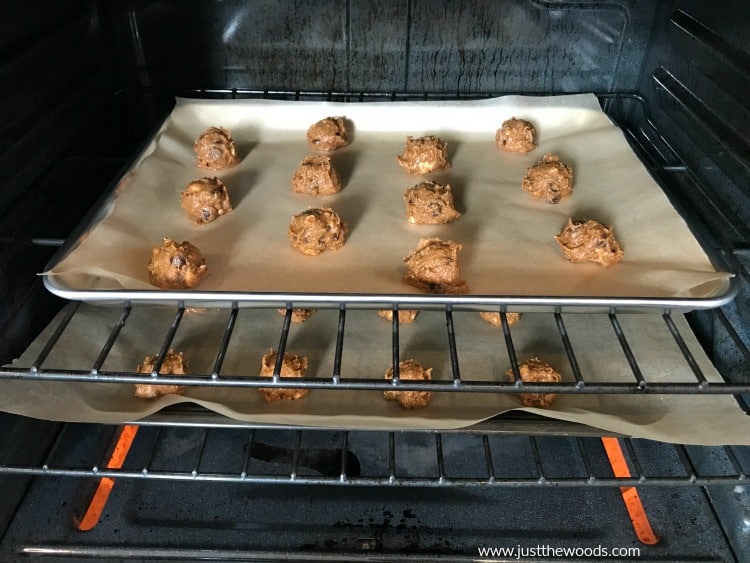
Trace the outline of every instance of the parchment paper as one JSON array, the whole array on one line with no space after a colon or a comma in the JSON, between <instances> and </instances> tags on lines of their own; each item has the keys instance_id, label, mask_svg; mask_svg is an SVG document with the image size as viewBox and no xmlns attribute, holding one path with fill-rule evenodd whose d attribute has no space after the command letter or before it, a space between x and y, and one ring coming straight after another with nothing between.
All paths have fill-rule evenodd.
<instances>
[{"instance_id":1,"label":"parchment paper","mask_svg":"<svg viewBox=\"0 0 750 563\"><path fill-rule=\"evenodd\" d=\"M409 411L383 399L379 391L342 391L312 390L304 400L266 404L255 389L229 389L189 387L185 395L146 400L134 398L132 385L1 380L0 385L0 410L38 418L82 422L117 423L145 417L171 404L190 401L234 419L263 423L374 429L450 429L464 427L520 406L517 395L435 392L427 408ZM688 444L750 444L750 421L730 395L582 395L560 394L551 409L526 408L522 410L632 436ZM564 314L564 320L584 378L588 382L634 382L632 372L605 314ZM649 314L620 315L620 321L647 382L696 381L660 316ZM350 310L347 314L341 377L382 378L391 361L391 325L371 310ZM501 331L482 320L476 312L454 312L458 354L464 380L506 381L510 365ZM78 369L94 363L118 317L119 309L82 305L42 368L48 369ZM277 344L282 318L274 309L242 309L221 375L257 375L262 355ZM102 371L132 371L146 354L155 354L173 318L174 309L135 307ZM400 326L401 356L433 368L433 379L450 381L452 377L447 346L444 313L423 310L412 325ZM185 316L174 340L174 348L184 352L193 374L210 374L228 311L211 310ZM536 355L558 368L566 382L574 379L552 314L527 312L511 331L520 362ZM287 350L309 356L311 377L331 377L338 315L336 310L319 310L303 325L292 325ZM673 318L708 382L722 381L720 376L700 348L682 315ZM13 365L27 368L34 360L58 322L53 322Z\"/></svg>"},{"instance_id":2,"label":"parchment paper","mask_svg":"<svg viewBox=\"0 0 750 563\"><path fill-rule=\"evenodd\" d=\"M66 258L50 270L53 291L104 289L156 289L148 283L146 268L152 250L165 236L194 243L205 255L211 275L197 288L201 291L410 294L418 291L404 284L402 260L423 237L437 236L463 243L459 262L472 295L497 295L668 297L712 297L726 288L728 274L717 273L683 221L629 147L621 131L603 114L593 94L552 97L508 97L479 101L453 102L323 103L256 100L179 101L152 144L103 212L107 215ZM397 165L395 157L403 152L406 135L436 134L447 141L452 170L428 176L432 180L451 183L462 218L444 227L413 225L406 222L403 191L425 178L408 174ZM353 128L353 143L331 155L344 187L338 195L315 197L292 193L289 182L299 162L311 152L304 135L309 124L330 115L346 116ZM553 238L569 218L593 218L611 226L625 251L625 262L606 270L592 264L571 264L563 258ZM343 249L311 257L300 255L287 242L287 227L293 214L318 206L332 206L349 225L350 235ZM574 195L555 206L534 199L520 188L524 171L548 152L555 153L575 171ZM180 209L179 194L192 179L215 175L228 185L235 211L209 225L197 226ZM192 144L208 125L231 128L243 161L233 169L217 172L196 168ZM537 126L540 147L523 157L496 149L494 134L503 121L512 116L529 119Z\"/></svg>"}]
</instances>

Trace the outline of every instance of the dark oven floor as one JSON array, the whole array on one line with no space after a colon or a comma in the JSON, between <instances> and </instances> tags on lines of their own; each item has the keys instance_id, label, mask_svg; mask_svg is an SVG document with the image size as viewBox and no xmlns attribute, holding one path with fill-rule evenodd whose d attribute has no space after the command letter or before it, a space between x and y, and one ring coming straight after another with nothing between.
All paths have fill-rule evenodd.
<instances>
[{"instance_id":1,"label":"dark oven floor","mask_svg":"<svg viewBox=\"0 0 750 563\"><path fill-rule=\"evenodd\" d=\"M118 479L98 525L90 532L77 531L74 522L90 500L95 480L55 476L5 476L29 487L0 544L0 561L15 561L27 555L47 561L93 559L100 561L141 560L156 557L178 560L363 560L376 561L405 559L426 561L513 560L515 556L480 556L479 548L640 548L640 556L611 558L615 560L662 561L738 561L718 521L708 488L696 486L639 486L640 496L654 531L661 538L657 546L646 546L638 542L617 486L434 486L428 487L284 484L131 478ZM154 469L191 463L200 451L200 475L219 471L228 465L242 465L247 429L214 429L207 441L204 429L142 427L124 469L148 465ZM50 467L83 467L101 455L101 445L107 443L113 429L95 425L67 425ZM404 477L434 473L434 435L426 433L397 434L398 472ZM547 475L567 474L581 462L576 458L580 440L562 436L549 436L539 440ZM449 435L442 440L446 469L465 475L482 475L474 449L477 436ZM371 432L351 437L349 449L361 475L375 474L382 463L382 433ZM502 454L517 471L522 471L522 436L491 436L495 459ZM666 475L675 470L659 443L638 446L641 465L661 468ZM291 464L282 456L252 455L252 474L288 474ZM284 430L258 430L253 440L269 449L281 446L290 438ZM324 431L304 440L318 446L339 440L335 432ZM309 462L299 468L300 475L324 475L328 470ZM595 451L594 438L584 438L587 449ZM157 451L150 445L157 439L161 443Z\"/></svg>"}]
</instances>

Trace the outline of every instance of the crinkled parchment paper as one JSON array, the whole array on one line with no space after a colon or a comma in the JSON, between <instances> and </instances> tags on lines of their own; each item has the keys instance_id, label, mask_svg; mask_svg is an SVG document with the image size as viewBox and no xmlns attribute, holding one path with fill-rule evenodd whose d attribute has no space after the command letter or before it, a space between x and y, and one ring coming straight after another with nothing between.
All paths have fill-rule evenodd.
<instances>
[{"instance_id":1,"label":"crinkled parchment paper","mask_svg":"<svg viewBox=\"0 0 750 563\"><path fill-rule=\"evenodd\" d=\"M728 274L716 272L684 222L629 147L621 131L602 112L593 94L552 97L507 97L478 101L448 102L329 103L256 100L191 101L180 99L154 141L102 212L105 218L86 234L74 250L48 272L50 289L71 299L81 290L152 289L145 270L152 250L166 236L195 243L205 255L211 273L198 289L205 291L410 294L417 291L403 284L403 259L423 237L436 236L461 242L460 265L472 295L556 296L710 297L726 288ZM451 184L462 218L444 227L413 225L406 222L403 191L425 178L408 174L395 163L408 135L436 134L447 142L452 169L427 178ZM300 160L312 153L305 140L306 127L328 115L346 116L353 128L353 143L331 155L344 187L340 194L318 197L294 194L289 182ZM569 218L593 218L611 226L625 251L625 262L606 270L592 264L574 265L563 259L553 237ZM289 247L286 230L293 214L318 206L332 206L348 224L351 234L342 250L313 257L303 256ZM520 188L525 169L551 151L574 169L574 196L554 206L532 198ZM227 184L235 210L204 227L193 224L180 208L179 194L192 179L217 175ZM243 161L233 169L217 172L196 168L193 141L208 125L230 128ZM537 126L540 147L525 156L498 151L494 138L496 129L510 116L529 119Z\"/></svg>"},{"instance_id":2,"label":"crinkled parchment paper","mask_svg":"<svg viewBox=\"0 0 750 563\"><path fill-rule=\"evenodd\" d=\"M133 385L117 384L0 380L0 410L44 419L112 423L139 419L175 403L190 401L231 418L252 422L330 427L396 429L459 429L521 405L516 395L508 394L434 393L431 403L422 410L407 410L383 399L379 391L312 390L304 400L266 404L255 389L188 387L186 394L144 401L133 396ZM581 423L610 432L686 444L750 444L750 421L730 395L586 395L560 394L551 409L521 409L548 417ZM634 382L633 374L606 315L568 314L563 316L584 379L589 382ZM620 323L647 382L696 381L660 316L651 314L620 315ZM371 310L350 310L347 314L341 371L343 377L382 378L391 361L391 325ZM458 354L463 380L506 381L505 372L510 366L501 330L481 320L477 312L454 312ZM119 315L119 309L82 305L42 368L47 369L81 369L94 363ZM221 375L257 375L263 353L276 346L283 318L273 309L242 309L239 316ZM174 316L174 309L135 307L104 366L102 371L132 371L146 354L156 354ZM421 311L414 324L400 326L401 358L414 358L424 366L433 368L433 379L452 380L444 313ZM229 311L209 310L185 316L173 342L175 349L183 351L193 374L210 374ZM520 362L536 355L558 368L566 382L574 379L552 314L528 312L511 331ZM310 357L309 376L332 376L338 311L319 310L303 325L292 325L287 350ZM700 348L682 315L672 316L708 382L722 381L720 376ZM58 322L52 323L13 366L30 367Z\"/></svg>"}]
</instances>

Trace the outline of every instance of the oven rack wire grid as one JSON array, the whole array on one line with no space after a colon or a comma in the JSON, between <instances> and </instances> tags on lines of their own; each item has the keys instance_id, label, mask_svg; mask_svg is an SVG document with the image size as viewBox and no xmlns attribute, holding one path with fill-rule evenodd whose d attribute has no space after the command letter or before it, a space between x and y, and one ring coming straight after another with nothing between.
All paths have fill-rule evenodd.
<instances>
[{"instance_id":1,"label":"oven rack wire grid","mask_svg":"<svg viewBox=\"0 0 750 563\"><path fill-rule=\"evenodd\" d=\"M161 341L152 372L102 370L111 351L127 328L134 305L124 303L94 363L79 369L58 369L44 364L81 308L80 302L69 302L37 357L27 366L13 365L0 368L0 378L33 381L70 381L124 384L154 384L211 387L250 388L294 388L351 391L422 391L456 393L505 393L634 394L733 394L744 411L748 409L743 395L750 393L750 382L709 381L688 346L671 310L660 311L662 331L675 343L680 352L682 378L675 381L652 381L648 372L642 368L620 323L617 308L595 314L605 316L632 374L631 381L602 379L603 365L596 381L588 381L576 358L581 351L574 345L566 327L566 314L560 309L547 313L528 313L552 317L573 378L559 382L545 383L524 382L520 375L519 360L505 306L496 307L502 324L496 343L505 348L512 373L507 380L485 380L462 370L456 335L453 306L446 304L440 312L444 317L444 340L450 363L450 372L441 379L415 381L400 378L400 362L403 358L397 305L392 305L391 338L391 362L394 378L385 381L381 373L373 372L371 377L354 377L342 372L342 359L346 351L347 303L338 304L335 326L329 328L335 342L332 372L297 378L281 377L282 363L289 339L295 303L286 303L276 346L277 354L272 377L260 377L251 365L243 375L224 375L222 368L238 322L253 322L254 309L241 308L235 301L216 322L223 322L221 339L212 354L212 370L184 375L171 375L159 373L188 309L184 302L174 303L172 320Z\"/></svg>"},{"instance_id":2,"label":"oven rack wire grid","mask_svg":"<svg viewBox=\"0 0 750 563\"><path fill-rule=\"evenodd\" d=\"M728 446L687 446L620 437L514 435L492 431L391 432L280 428L245 428L229 423L204 426L147 420L139 425L112 426L65 423L58 425L45 458L38 464L11 462L0 463L0 474L54 477L104 478L234 483L252 485L270 484L413 487L589 487L636 486L745 486L750 465L747 448ZM109 466L108 456L124 431L134 435L126 460L118 467ZM627 472L615 474L605 451L613 442L627 464ZM414 451L420 451L419 462L414 461ZM109 447L89 447L95 442Z\"/></svg>"}]
</instances>

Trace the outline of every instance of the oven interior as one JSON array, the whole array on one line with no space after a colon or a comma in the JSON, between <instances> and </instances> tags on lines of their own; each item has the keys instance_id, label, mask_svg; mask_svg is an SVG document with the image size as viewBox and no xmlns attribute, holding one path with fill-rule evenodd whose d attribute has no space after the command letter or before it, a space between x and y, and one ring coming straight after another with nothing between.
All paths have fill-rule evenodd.
<instances>
[{"instance_id":1,"label":"oven interior","mask_svg":"<svg viewBox=\"0 0 750 563\"><path fill-rule=\"evenodd\" d=\"M0 73L4 78L0 155L0 264L0 358L5 365L17 357L61 310L61 329L80 309L47 293L37 275L122 172L171 109L176 97L360 101L471 99L508 94L596 93L605 112L622 128L634 150L703 244L726 257L738 277L738 296L726 306L688 313L689 325L727 383L712 391L734 395L743 407L750 391L747 329L750 148L750 112L743 100L750 82L749 7L738 0L717 6L697 1L481 1L465 3L418 0L365 3L346 1L75 1L53 4L33 0L13 3L0 25ZM60 423L3 414L0 429L0 550L2 560L36 557L45 560L140 560L156 557L179 560L476 560L479 546L627 546L640 548L640 560L746 560L750 555L750 498L744 484L750 465L750 449L734 445L686 446L618 437L630 475L614 474L598 430L526 416L499 417L466 430L445 432L379 431L251 426L185 406L138 421L131 449L120 468L107 466L115 443L133 426ZM635 487L659 543L640 542L623 500L621 487ZM77 528L97 486L108 477L115 485L97 523L89 532ZM683 393L708 392L685 354ZM90 364L63 376L80 381L93 376ZM2 379L33 378L33 373L3 368ZM288 319L268 328L288 337ZM657 308L669 331L674 312ZM619 311L600 312L617 327ZM333 322L327 338L336 341L340 326ZM178 318L185 304L174 304Z\"/></svg>"}]
</instances>

